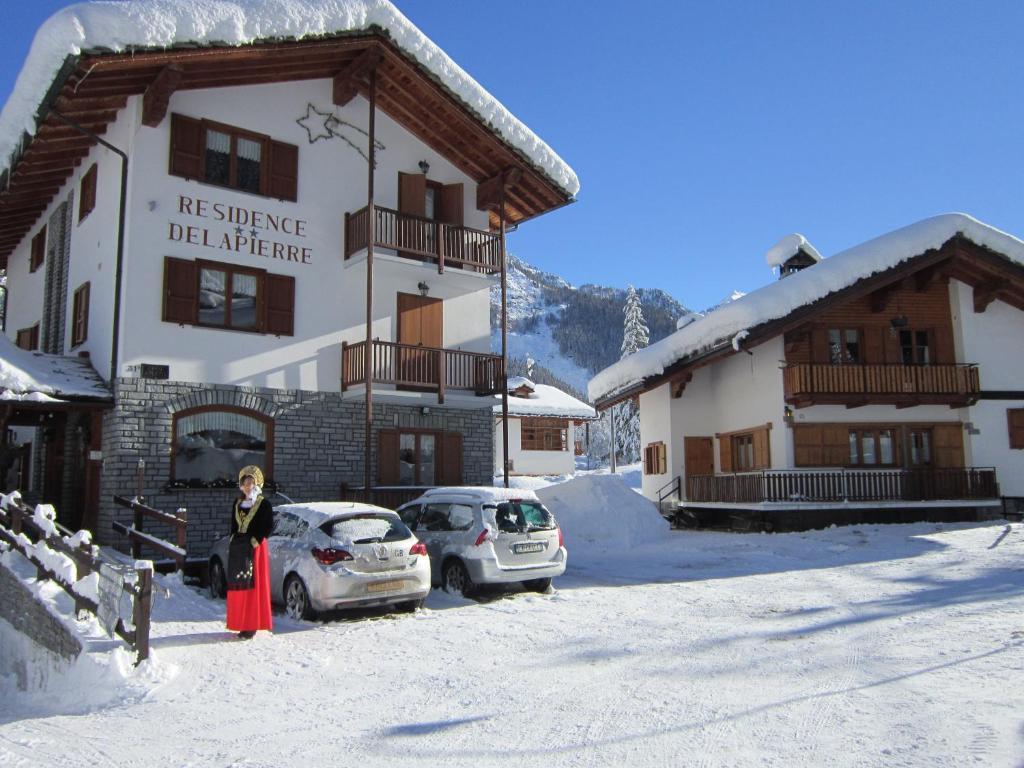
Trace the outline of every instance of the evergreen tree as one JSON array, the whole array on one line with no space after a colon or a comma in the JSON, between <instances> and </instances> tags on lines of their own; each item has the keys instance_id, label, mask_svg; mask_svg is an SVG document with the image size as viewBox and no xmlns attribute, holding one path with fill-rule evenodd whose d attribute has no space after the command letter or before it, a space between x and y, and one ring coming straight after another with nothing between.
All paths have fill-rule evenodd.
<instances>
[{"instance_id":1,"label":"evergreen tree","mask_svg":"<svg viewBox=\"0 0 1024 768\"><path fill-rule=\"evenodd\" d=\"M640 429L638 404L633 399L613 407L613 417L615 421L616 452L629 464L640 460ZM629 284L624 309L624 329L621 347L621 359L649 345L649 330L645 322L639 296L635 288Z\"/></svg>"}]
</instances>

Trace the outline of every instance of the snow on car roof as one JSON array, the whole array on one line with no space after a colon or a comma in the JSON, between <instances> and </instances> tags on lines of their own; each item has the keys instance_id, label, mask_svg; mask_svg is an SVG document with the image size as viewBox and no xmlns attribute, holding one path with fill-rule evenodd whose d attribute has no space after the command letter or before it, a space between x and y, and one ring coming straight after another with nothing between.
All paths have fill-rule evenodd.
<instances>
[{"instance_id":1,"label":"snow on car roof","mask_svg":"<svg viewBox=\"0 0 1024 768\"><path fill-rule=\"evenodd\" d=\"M309 502L275 506L275 511L281 512L285 511L294 514L311 526L318 526L330 519L363 513L385 513L391 515L397 515L393 511L367 503L357 502Z\"/></svg>"},{"instance_id":2,"label":"snow on car roof","mask_svg":"<svg viewBox=\"0 0 1024 768\"><path fill-rule=\"evenodd\" d=\"M482 500L504 501L508 500L525 499L539 501L537 495L532 490L491 486L456 486L454 487L438 487L429 489L422 495L428 497L454 495L470 496Z\"/></svg>"}]
</instances>

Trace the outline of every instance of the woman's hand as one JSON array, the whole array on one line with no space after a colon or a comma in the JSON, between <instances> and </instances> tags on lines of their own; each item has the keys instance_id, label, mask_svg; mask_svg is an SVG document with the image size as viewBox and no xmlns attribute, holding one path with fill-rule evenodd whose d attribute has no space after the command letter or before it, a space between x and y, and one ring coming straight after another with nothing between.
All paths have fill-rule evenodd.
<instances>
[{"instance_id":1,"label":"woman's hand","mask_svg":"<svg viewBox=\"0 0 1024 768\"><path fill-rule=\"evenodd\" d=\"M258 547L259 546L259 542L255 537L251 537L250 541L253 548L254 549Z\"/></svg>"}]
</instances>

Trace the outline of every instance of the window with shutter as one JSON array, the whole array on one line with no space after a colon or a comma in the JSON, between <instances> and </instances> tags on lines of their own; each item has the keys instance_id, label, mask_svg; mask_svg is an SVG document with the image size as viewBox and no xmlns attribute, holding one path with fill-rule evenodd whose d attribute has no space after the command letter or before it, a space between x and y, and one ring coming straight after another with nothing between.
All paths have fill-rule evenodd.
<instances>
[{"instance_id":1,"label":"window with shutter","mask_svg":"<svg viewBox=\"0 0 1024 768\"><path fill-rule=\"evenodd\" d=\"M771 428L771 422L760 427L715 435L719 438L719 457L722 472L744 472L753 470L770 468L769 432Z\"/></svg>"},{"instance_id":2,"label":"window with shutter","mask_svg":"<svg viewBox=\"0 0 1024 768\"><path fill-rule=\"evenodd\" d=\"M86 282L75 290L73 298L72 327L72 338L71 345L76 346L87 340L89 308L90 283Z\"/></svg>"},{"instance_id":3,"label":"window with shutter","mask_svg":"<svg viewBox=\"0 0 1024 768\"><path fill-rule=\"evenodd\" d=\"M382 430L378 435L377 476L379 485L413 486L458 485L462 483L462 435L454 432L437 432L426 430Z\"/></svg>"},{"instance_id":4,"label":"window with shutter","mask_svg":"<svg viewBox=\"0 0 1024 768\"><path fill-rule=\"evenodd\" d=\"M667 451L665 443L660 441L648 444L645 449L644 456L644 474L651 475L666 473L666 459Z\"/></svg>"},{"instance_id":5,"label":"window with shutter","mask_svg":"<svg viewBox=\"0 0 1024 768\"><path fill-rule=\"evenodd\" d=\"M30 272L35 272L44 263L47 235L47 227L44 225L40 232L35 235L31 241L30 260Z\"/></svg>"},{"instance_id":6,"label":"window with shutter","mask_svg":"<svg viewBox=\"0 0 1024 768\"><path fill-rule=\"evenodd\" d=\"M1010 449L1024 449L1024 408L1007 409L1009 437Z\"/></svg>"},{"instance_id":7,"label":"window with shutter","mask_svg":"<svg viewBox=\"0 0 1024 768\"><path fill-rule=\"evenodd\" d=\"M172 114L169 173L184 178L293 202L297 201L298 146L274 140L269 136L222 123Z\"/></svg>"},{"instance_id":8,"label":"window with shutter","mask_svg":"<svg viewBox=\"0 0 1024 768\"><path fill-rule=\"evenodd\" d=\"M94 208L96 201L97 175L97 165L94 163L82 177L79 201L79 208L78 221L80 222L85 219Z\"/></svg>"},{"instance_id":9,"label":"window with shutter","mask_svg":"<svg viewBox=\"0 0 1024 768\"><path fill-rule=\"evenodd\" d=\"M279 335L294 335L294 278L286 275L269 274L264 271L218 262L188 260L165 256L163 312L162 319L167 322Z\"/></svg>"}]
</instances>

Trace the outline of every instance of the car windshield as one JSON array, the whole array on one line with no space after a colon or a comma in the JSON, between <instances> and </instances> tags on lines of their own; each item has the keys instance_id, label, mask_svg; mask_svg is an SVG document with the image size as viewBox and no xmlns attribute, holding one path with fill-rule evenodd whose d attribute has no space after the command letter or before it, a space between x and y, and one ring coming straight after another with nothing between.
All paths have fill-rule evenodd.
<instances>
[{"instance_id":1,"label":"car windshield","mask_svg":"<svg viewBox=\"0 0 1024 768\"><path fill-rule=\"evenodd\" d=\"M408 538L412 535L407 526L397 518L389 515L371 513L327 522L321 528L334 540L346 545L398 541Z\"/></svg>"},{"instance_id":2,"label":"car windshield","mask_svg":"<svg viewBox=\"0 0 1024 768\"><path fill-rule=\"evenodd\" d=\"M487 507L494 510L496 521L499 531L510 532L516 532L526 530L549 530L555 528L555 521L550 512L540 502L512 500Z\"/></svg>"}]
</instances>

